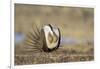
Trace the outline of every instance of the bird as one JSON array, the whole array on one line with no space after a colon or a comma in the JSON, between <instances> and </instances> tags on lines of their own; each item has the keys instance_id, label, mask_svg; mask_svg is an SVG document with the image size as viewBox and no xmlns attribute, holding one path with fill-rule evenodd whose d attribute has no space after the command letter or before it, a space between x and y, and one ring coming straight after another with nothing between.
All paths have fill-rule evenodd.
<instances>
[{"instance_id":1,"label":"bird","mask_svg":"<svg viewBox=\"0 0 100 69\"><path fill-rule=\"evenodd\" d=\"M27 34L27 39L25 41L25 45L27 49L27 51L42 52L50 52L54 51L58 49L60 45L61 36L60 29L56 26L54 26L50 24L45 24L44 26L43 24L41 28L40 28L36 26L33 26L31 31Z\"/></svg>"}]
</instances>

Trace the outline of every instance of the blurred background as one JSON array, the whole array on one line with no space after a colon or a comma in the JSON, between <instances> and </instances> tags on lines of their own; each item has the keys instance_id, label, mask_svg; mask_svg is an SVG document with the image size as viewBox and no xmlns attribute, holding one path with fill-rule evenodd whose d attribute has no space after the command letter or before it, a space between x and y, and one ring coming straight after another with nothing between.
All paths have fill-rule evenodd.
<instances>
[{"instance_id":1,"label":"blurred background","mask_svg":"<svg viewBox=\"0 0 100 69\"><path fill-rule=\"evenodd\" d=\"M36 25L41 26L43 24L52 24L58 26L60 29L62 36L63 37L69 38L69 37L74 39L83 40L92 40L93 42L94 30L94 9L92 8L82 8L76 7L78 8L74 7L64 7L58 6L60 7L56 6L46 6L32 5L16 4L15 5L15 32L19 32L25 34L28 32L32 25Z\"/></svg>"},{"instance_id":2,"label":"blurred background","mask_svg":"<svg viewBox=\"0 0 100 69\"><path fill-rule=\"evenodd\" d=\"M31 27L36 25L40 28L43 24L51 24L55 26L59 27L59 28L61 32L61 47L68 51L68 50L72 49L76 51L72 51L74 52L77 51L82 54L82 53L93 54L94 48L94 9L92 8L87 8L83 7L85 8L79 7L73 7L61 6L57 6L41 5L36 5L20 4L15 4L15 15L14 13L15 17L15 44L16 48L15 46L16 52L18 49L18 52L21 46L18 44L21 44L24 40L25 36L29 31L31 28ZM17 54L17 52L14 53Z\"/></svg>"}]
</instances>

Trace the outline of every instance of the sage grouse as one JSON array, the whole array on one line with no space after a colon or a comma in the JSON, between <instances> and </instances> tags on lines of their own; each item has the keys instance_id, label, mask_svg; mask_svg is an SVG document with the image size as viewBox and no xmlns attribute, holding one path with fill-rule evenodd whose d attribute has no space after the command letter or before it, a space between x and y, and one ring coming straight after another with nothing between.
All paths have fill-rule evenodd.
<instances>
[{"instance_id":1,"label":"sage grouse","mask_svg":"<svg viewBox=\"0 0 100 69\"><path fill-rule=\"evenodd\" d=\"M55 27L49 24L43 26L41 26L43 27L39 29L37 26L36 26L32 28L32 32L31 30L27 36L27 40L26 38L25 45L27 46L27 50L30 51L36 51L47 52L51 52L55 50L59 47L60 43L61 35L60 36L60 31L58 27Z\"/></svg>"}]
</instances>

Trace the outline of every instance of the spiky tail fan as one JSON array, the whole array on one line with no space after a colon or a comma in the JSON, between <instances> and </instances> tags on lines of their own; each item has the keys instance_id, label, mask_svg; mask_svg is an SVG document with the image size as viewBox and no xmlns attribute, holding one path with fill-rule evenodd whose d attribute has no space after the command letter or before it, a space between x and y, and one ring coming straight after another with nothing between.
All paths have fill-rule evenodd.
<instances>
[{"instance_id":1,"label":"spiky tail fan","mask_svg":"<svg viewBox=\"0 0 100 69\"><path fill-rule=\"evenodd\" d=\"M41 39L41 28L39 27L36 26L38 25L34 25L33 27L32 25L32 28L28 34L27 33L26 38L24 43L26 50L26 51L31 52L42 52L43 51L42 48L42 44L43 46Z\"/></svg>"}]
</instances>

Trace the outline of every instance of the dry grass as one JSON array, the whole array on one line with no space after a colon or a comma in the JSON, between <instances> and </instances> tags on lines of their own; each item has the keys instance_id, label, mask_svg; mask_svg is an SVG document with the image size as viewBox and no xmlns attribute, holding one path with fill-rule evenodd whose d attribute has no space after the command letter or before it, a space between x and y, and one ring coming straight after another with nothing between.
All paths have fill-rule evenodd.
<instances>
[{"instance_id":1,"label":"dry grass","mask_svg":"<svg viewBox=\"0 0 100 69\"><path fill-rule=\"evenodd\" d=\"M75 45L77 46L72 47L74 46L68 46L64 47L66 46L61 46L58 50L48 53L42 52L38 52L36 53L35 51L27 52L20 50L16 48L15 63L15 65L24 65L27 64L25 65L34 64L42 64L55 63L70 62L86 61L90 61L94 60L94 53L93 55L94 50L93 46L89 46L85 47L81 45L82 46L78 45Z\"/></svg>"},{"instance_id":2,"label":"dry grass","mask_svg":"<svg viewBox=\"0 0 100 69\"><path fill-rule=\"evenodd\" d=\"M74 54L72 55L73 54L67 55L63 53L62 54L58 54L54 55L56 54L51 54L47 55L39 53L35 53L35 55L16 55L15 60L15 65L24 65L37 64L43 64L54 63L58 63L69 62L73 62L86 61L93 61L94 60L94 56L92 55L81 55L77 54L79 55ZM57 56L56 57L56 55L57 55Z\"/></svg>"}]
</instances>

